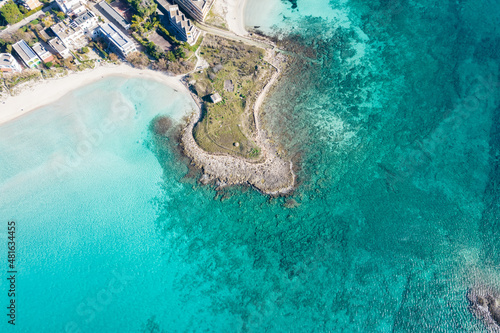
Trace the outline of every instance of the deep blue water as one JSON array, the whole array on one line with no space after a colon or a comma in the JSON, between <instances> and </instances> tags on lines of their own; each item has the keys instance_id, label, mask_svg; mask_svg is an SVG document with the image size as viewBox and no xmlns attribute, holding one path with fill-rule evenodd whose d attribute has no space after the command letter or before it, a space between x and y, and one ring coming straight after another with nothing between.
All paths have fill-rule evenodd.
<instances>
[{"instance_id":1,"label":"deep blue water","mask_svg":"<svg viewBox=\"0 0 500 333\"><path fill-rule=\"evenodd\" d=\"M499 188L499 88L500 4L493 1L364 1L248 1L246 23L278 38L292 54L289 69L266 103L264 119L268 129L282 144L298 166L299 187L290 198L268 198L249 188L235 188L221 194L195 183L170 142L156 142L147 128L156 114L168 114L177 119L190 110L189 100L166 88L138 80L111 79L75 92L74 116L46 118L62 108L63 102L0 127L0 216L19 222L19 332L63 332L74 327L83 332L481 332L486 328L469 312L466 291L476 284L500 285ZM114 120L119 126L79 159L70 158L71 168L61 173L57 166L89 137L81 128L96 129L106 119L118 116L116 104L128 116ZM168 93L134 94L140 85ZM106 96L109 106L103 105L96 96ZM288 208L291 198L299 204Z\"/></svg>"}]
</instances>

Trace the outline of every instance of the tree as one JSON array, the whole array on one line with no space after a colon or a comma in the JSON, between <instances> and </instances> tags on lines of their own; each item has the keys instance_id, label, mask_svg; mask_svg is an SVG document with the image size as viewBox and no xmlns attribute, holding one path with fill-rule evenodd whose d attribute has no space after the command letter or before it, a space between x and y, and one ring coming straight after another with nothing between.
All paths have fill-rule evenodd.
<instances>
[{"instance_id":1,"label":"tree","mask_svg":"<svg viewBox=\"0 0 500 333\"><path fill-rule=\"evenodd\" d=\"M3 7L0 8L0 12L4 20L9 24L14 24L22 20L23 19L23 15L20 11L18 6L11 0L10 1L6 3Z\"/></svg>"},{"instance_id":2,"label":"tree","mask_svg":"<svg viewBox=\"0 0 500 333\"><path fill-rule=\"evenodd\" d=\"M88 47L82 47L80 52L81 54L85 54L89 52L89 51Z\"/></svg>"},{"instance_id":3,"label":"tree","mask_svg":"<svg viewBox=\"0 0 500 333\"><path fill-rule=\"evenodd\" d=\"M167 60L172 62L176 60L175 55L170 51L169 50L166 54L166 56Z\"/></svg>"},{"instance_id":4,"label":"tree","mask_svg":"<svg viewBox=\"0 0 500 333\"><path fill-rule=\"evenodd\" d=\"M63 21L65 18L66 17L64 13L60 11L56 13L56 15L60 21Z\"/></svg>"},{"instance_id":5,"label":"tree","mask_svg":"<svg viewBox=\"0 0 500 333\"><path fill-rule=\"evenodd\" d=\"M176 58L177 59L186 58L186 55L184 49L181 47L179 47L174 50L174 55Z\"/></svg>"},{"instance_id":6,"label":"tree","mask_svg":"<svg viewBox=\"0 0 500 333\"><path fill-rule=\"evenodd\" d=\"M129 61L134 67L141 68L141 69L145 67L149 64L149 59L143 53L139 52L134 52L127 57L127 61Z\"/></svg>"},{"instance_id":7,"label":"tree","mask_svg":"<svg viewBox=\"0 0 500 333\"><path fill-rule=\"evenodd\" d=\"M11 53L12 48L11 43L11 42L4 40L0 39L0 53Z\"/></svg>"},{"instance_id":8,"label":"tree","mask_svg":"<svg viewBox=\"0 0 500 333\"><path fill-rule=\"evenodd\" d=\"M168 66L167 63L167 62L164 58L160 58L154 65L155 69L160 70L166 70Z\"/></svg>"},{"instance_id":9,"label":"tree","mask_svg":"<svg viewBox=\"0 0 500 333\"><path fill-rule=\"evenodd\" d=\"M116 54L112 53L110 53L109 56L110 60L114 62L118 61L118 56Z\"/></svg>"}]
</instances>

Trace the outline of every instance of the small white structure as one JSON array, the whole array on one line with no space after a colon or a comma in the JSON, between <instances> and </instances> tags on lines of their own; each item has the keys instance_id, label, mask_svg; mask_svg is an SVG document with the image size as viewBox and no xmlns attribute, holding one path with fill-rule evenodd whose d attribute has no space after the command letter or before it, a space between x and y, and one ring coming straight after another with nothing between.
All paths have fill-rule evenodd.
<instances>
[{"instance_id":1,"label":"small white structure","mask_svg":"<svg viewBox=\"0 0 500 333\"><path fill-rule=\"evenodd\" d=\"M0 72L21 72L22 70L21 66L20 65L17 61L11 54L7 53L0 53Z\"/></svg>"},{"instance_id":2,"label":"small white structure","mask_svg":"<svg viewBox=\"0 0 500 333\"><path fill-rule=\"evenodd\" d=\"M84 37L84 30L77 26L76 28L68 26L62 22L59 22L51 27L52 30L57 37L62 41L65 46L69 48L73 46L78 44L78 40Z\"/></svg>"},{"instance_id":3,"label":"small white structure","mask_svg":"<svg viewBox=\"0 0 500 333\"><path fill-rule=\"evenodd\" d=\"M59 7L64 14L69 15L77 15L82 13L86 11L85 4L86 6L87 1L85 0L56 0L56 2Z\"/></svg>"},{"instance_id":4,"label":"small white structure","mask_svg":"<svg viewBox=\"0 0 500 333\"><path fill-rule=\"evenodd\" d=\"M63 58L66 58L71 57L71 54L69 50L62 42L58 37L56 37L49 41L48 43L54 50L56 52Z\"/></svg>"},{"instance_id":5,"label":"small white structure","mask_svg":"<svg viewBox=\"0 0 500 333\"><path fill-rule=\"evenodd\" d=\"M211 95L210 98L213 103L216 104L222 101L222 99L219 93L215 93Z\"/></svg>"}]
</instances>

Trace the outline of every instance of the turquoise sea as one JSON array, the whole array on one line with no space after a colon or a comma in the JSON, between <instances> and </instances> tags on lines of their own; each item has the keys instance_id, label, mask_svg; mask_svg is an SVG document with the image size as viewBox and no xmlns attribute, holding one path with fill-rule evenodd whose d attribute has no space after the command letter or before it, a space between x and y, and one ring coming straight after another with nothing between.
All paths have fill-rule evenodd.
<instances>
[{"instance_id":1,"label":"turquoise sea","mask_svg":"<svg viewBox=\"0 0 500 333\"><path fill-rule=\"evenodd\" d=\"M176 124L194 107L189 97L153 81L115 77L107 78L69 94L57 102L0 127L0 237L7 239L7 221L16 220L17 267L16 328L7 325L7 274L3 272L0 284L0 332L457 332L486 332L486 327L469 312L466 292L478 283L500 287L500 111L499 107L500 3L490 0L372 0L248 0L245 23L275 37L292 55L289 68L264 105L266 128L286 148L297 167L299 186L290 198L269 198L243 186L218 193L212 188L199 186L175 148L175 140L157 141L149 128L156 115L168 115ZM0 271L7 271L7 250L0 251Z\"/></svg>"}]
</instances>

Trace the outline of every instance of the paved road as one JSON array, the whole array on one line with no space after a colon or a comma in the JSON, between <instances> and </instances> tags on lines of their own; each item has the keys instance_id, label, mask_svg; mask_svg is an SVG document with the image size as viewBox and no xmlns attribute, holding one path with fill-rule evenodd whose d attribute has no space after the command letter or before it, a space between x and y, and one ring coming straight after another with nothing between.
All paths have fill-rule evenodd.
<instances>
[{"instance_id":1,"label":"paved road","mask_svg":"<svg viewBox=\"0 0 500 333\"><path fill-rule=\"evenodd\" d=\"M15 24L10 26L4 30L0 32L0 38L5 37L13 33L23 26L34 20L38 18L43 14L48 11L52 8L57 6L55 2L52 2L50 5L35 13Z\"/></svg>"},{"instance_id":2,"label":"paved road","mask_svg":"<svg viewBox=\"0 0 500 333\"><path fill-rule=\"evenodd\" d=\"M230 31L225 30L218 28L199 22L195 22L195 25L201 30L206 32L210 34L216 35L232 40L245 43L246 44L258 47L267 49L271 49L276 48L272 44L250 38L237 35Z\"/></svg>"}]
</instances>

